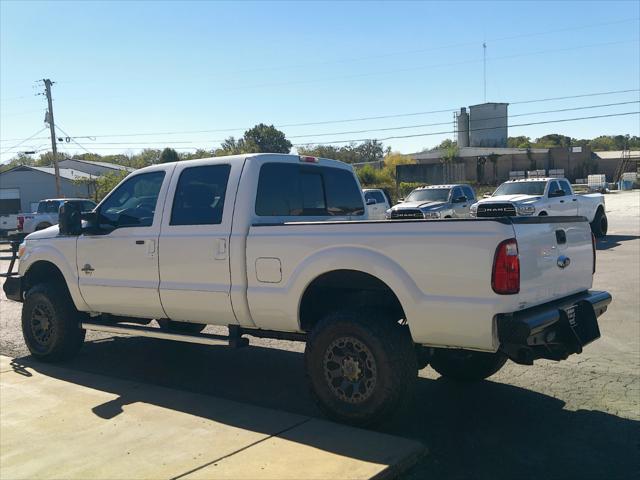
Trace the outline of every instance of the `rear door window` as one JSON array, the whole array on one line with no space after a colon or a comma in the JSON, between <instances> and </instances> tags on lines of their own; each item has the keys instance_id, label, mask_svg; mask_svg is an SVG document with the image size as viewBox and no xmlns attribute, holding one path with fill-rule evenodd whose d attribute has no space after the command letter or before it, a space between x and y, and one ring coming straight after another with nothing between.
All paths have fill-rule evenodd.
<instances>
[{"instance_id":1,"label":"rear door window","mask_svg":"<svg viewBox=\"0 0 640 480\"><path fill-rule=\"evenodd\" d=\"M39 204L37 213L49 213L47 214L55 213L57 214L59 210L60 202L56 201L45 201L47 202L42 202Z\"/></svg>"},{"instance_id":2,"label":"rear door window","mask_svg":"<svg viewBox=\"0 0 640 480\"><path fill-rule=\"evenodd\" d=\"M230 165L211 165L206 166L186 168L180 175L173 202L170 225L212 225L222 223L227 184L230 172Z\"/></svg>"}]
</instances>

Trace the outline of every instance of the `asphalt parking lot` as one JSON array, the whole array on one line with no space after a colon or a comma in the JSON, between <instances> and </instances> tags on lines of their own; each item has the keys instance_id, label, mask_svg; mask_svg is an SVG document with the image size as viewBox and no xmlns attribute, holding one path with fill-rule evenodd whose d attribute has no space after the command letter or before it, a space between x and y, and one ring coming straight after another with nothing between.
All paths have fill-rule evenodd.
<instances>
[{"instance_id":1,"label":"asphalt parking lot","mask_svg":"<svg viewBox=\"0 0 640 480\"><path fill-rule=\"evenodd\" d=\"M598 243L598 259L594 288L610 290L614 298L609 310L600 320L602 338L565 362L539 361L532 368L509 363L489 381L466 385L443 380L428 367L421 372L413 405L392 421L378 427L378 431L421 441L428 448L428 455L404 477L408 479L437 478L637 478L640 470L640 190L607 195L606 200L610 234ZM307 391L302 358L303 345L295 342L250 339L253 348L233 350L227 348L175 343L143 338L100 336L91 333L78 358L64 365L70 369L183 390L309 416L320 416ZM20 333L20 305L6 300L3 293L0 297L0 353L30 363ZM7 262L3 262L0 271L6 271Z\"/></svg>"}]
</instances>

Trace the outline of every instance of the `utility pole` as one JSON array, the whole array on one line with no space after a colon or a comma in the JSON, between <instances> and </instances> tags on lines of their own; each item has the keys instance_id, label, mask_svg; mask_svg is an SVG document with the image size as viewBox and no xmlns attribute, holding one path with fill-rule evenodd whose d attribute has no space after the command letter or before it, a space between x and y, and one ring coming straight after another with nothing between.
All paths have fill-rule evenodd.
<instances>
[{"instance_id":1,"label":"utility pole","mask_svg":"<svg viewBox=\"0 0 640 480\"><path fill-rule=\"evenodd\" d=\"M56 193L57 197L62 197L60 176L58 162L55 128L53 110L51 92L51 86L54 82L49 79L43 79L48 105L48 110L46 118L47 123L49 123L54 166Z\"/></svg>"},{"instance_id":2,"label":"utility pole","mask_svg":"<svg viewBox=\"0 0 640 480\"><path fill-rule=\"evenodd\" d=\"M485 104L487 100L486 93L486 49L487 47L486 42L483 42L483 73L484 93L484 102Z\"/></svg>"}]
</instances>

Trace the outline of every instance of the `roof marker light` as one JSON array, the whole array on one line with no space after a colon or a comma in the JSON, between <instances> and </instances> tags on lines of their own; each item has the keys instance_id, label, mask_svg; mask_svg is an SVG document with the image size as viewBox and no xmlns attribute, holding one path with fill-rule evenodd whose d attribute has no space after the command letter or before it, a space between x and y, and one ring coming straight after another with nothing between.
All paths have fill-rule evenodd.
<instances>
[{"instance_id":1,"label":"roof marker light","mask_svg":"<svg viewBox=\"0 0 640 480\"><path fill-rule=\"evenodd\" d=\"M319 159L317 157L309 156L299 156L299 158L300 162L307 163L318 163Z\"/></svg>"}]
</instances>

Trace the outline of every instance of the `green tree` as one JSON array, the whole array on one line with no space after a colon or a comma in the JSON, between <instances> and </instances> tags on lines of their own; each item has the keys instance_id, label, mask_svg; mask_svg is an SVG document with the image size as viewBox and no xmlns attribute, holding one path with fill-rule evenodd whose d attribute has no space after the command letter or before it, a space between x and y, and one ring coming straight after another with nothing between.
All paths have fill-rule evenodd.
<instances>
[{"instance_id":1,"label":"green tree","mask_svg":"<svg viewBox=\"0 0 640 480\"><path fill-rule=\"evenodd\" d=\"M541 148L564 147L570 147L572 138L559 134L549 134L542 137L537 138L533 146L535 148Z\"/></svg>"},{"instance_id":2,"label":"green tree","mask_svg":"<svg viewBox=\"0 0 640 480\"><path fill-rule=\"evenodd\" d=\"M95 197L96 203L100 201L123 180L128 175L127 171L122 170L113 173L109 173L98 177L94 180L95 188Z\"/></svg>"},{"instance_id":3,"label":"green tree","mask_svg":"<svg viewBox=\"0 0 640 480\"><path fill-rule=\"evenodd\" d=\"M182 160L190 160L197 159L214 157L216 152L202 149L198 149L194 152L182 153L180 156Z\"/></svg>"},{"instance_id":4,"label":"green tree","mask_svg":"<svg viewBox=\"0 0 640 480\"><path fill-rule=\"evenodd\" d=\"M255 126L251 129L245 132L243 137L244 143L244 148L250 152L255 153L289 153L291 149L292 145L286 138L285 134L281 131L277 129L272 125L266 125L261 123Z\"/></svg>"},{"instance_id":5,"label":"green tree","mask_svg":"<svg viewBox=\"0 0 640 480\"><path fill-rule=\"evenodd\" d=\"M508 137L507 144L508 148L531 148L531 141L530 137L526 136L518 136L514 137Z\"/></svg>"},{"instance_id":6,"label":"green tree","mask_svg":"<svg viewBox=\"0 0 640 480\"><path fill-rule=\"evenodd\" d=\"M180 158L176 150L168 147L164 149L160 155L159 159L159 163L163 163L176 162L180 160Z\"/></svg>"},{"instance_id":7,"label":"green tree","mask_svg":"<svg viewBox=\"0 0 640 480\"><path fill-rule=\"evenodd\" d=\"M246 131L241 139L237 139L230 137L223 141L220 148L215 151L215 155L231 155L243 153L289 153L291 149L292 145L286 138L285 134L271 125L266 125L261 123Z\"/></svg>"}]
</instances>

